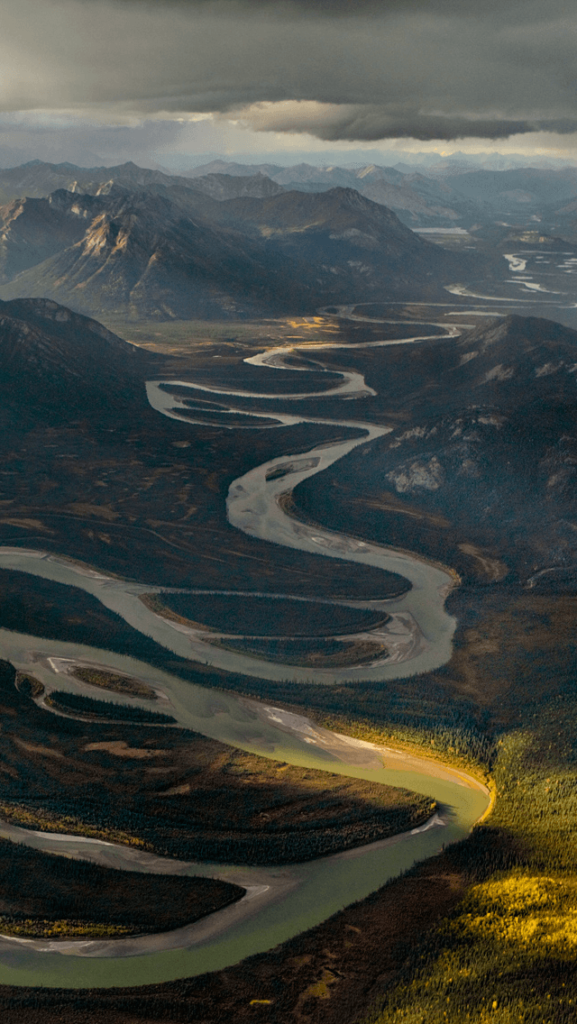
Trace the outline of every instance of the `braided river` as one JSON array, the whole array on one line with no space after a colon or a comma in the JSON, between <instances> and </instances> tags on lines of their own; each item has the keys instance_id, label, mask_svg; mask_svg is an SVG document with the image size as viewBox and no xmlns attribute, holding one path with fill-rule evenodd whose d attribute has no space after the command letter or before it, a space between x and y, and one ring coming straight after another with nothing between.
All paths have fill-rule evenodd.
<instances>
[{"instance_id":1,"label":"braided river","mask_svg":"<svg viewBox=\"0 0 577 1024\"><path fill-rule=\"evenodd\" d=\"M330 733L305 718L268 704L197 686L131 658L95 648L0 630L0 656L41 679L47 688L96 695L93 689L67 673L67 666L79 662L125 672L154 686L177 724L233 746L277 760L410 789L438 801L438 810L426 824L406 834L302 864L268 868L179 862L100 840L32 831L0 822L0 835L39 849L91 860L120 869L213 877L235 882L247 889L243 899L185 928L163 934L112 940L29 940L0 936L0 984L73 988L127 986L166 981L217 970L264 951L321 922L345 906L363 898L406 869L465 836L490 805L489 790L474 778L438 763ZM0 547L0 566L81 588L174 654L254 677L330 684L398 678L438 667L449 659L456 622L443 607L454 580L449 570L413 555L301 522L284 512L278 499L302 480L324 470L358 446L369 444L390 430L355 418L315 419L290 411L290 401L319 395L340 404L373 393L360 373L341 371L338 383L326 391L283 396L219 390L189 381L148 381L148 401L159 414L195 425L182 390L213 392L228 403L221 419L236 412L247 418L268 420L267 427L306 422L353 428L358 436L313 447L309 452L273 459L232 482L226 503L230 525L264 541L376 567L402 575L412 586L403 596L384 601L339 602L386 610L390 619L377 632L387 653L365 666L311 670L269 662L208 644L201 631L161 617L139 599L156 588L111 577L73 561L38 550ZM234 408L234 398L275 399L283 411L260 413ZM283 371L290 349L270 349L246 361ZM419 323L414 338L367 343L372 346L418 343L428 337ZM115 692L114 702L145 706L145 702ZM460 334L460 327L441 324L449 337Z\"/></svg>"}]
</instances>

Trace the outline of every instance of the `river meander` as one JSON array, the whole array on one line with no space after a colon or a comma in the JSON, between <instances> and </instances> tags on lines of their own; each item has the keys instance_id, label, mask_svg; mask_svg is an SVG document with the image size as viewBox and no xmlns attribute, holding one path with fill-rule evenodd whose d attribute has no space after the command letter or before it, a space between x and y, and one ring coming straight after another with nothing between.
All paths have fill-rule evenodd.
<instances>
[{"instance_id":1,"label":"river meander","mask_svg":"<svg viewBox=\"0 0 577 1024\"><path fill-rule=\"evenodd\" d=\"M88 693L91 689L59 670L63 659L79 660L121 670L161 688L171 705L170 712L179 724L225 743L279 760L407 788L430 796L441 804L441 813L424 829L308 863L268 869L163 861L127 848L71 836L54 836L1 826L0 833L36 847L140 871L166 870L228 879L248 888L245 899L180 932L131 940L50 942L0 938L0 983L67 987L124 986L159 982L216 970L267 949L321 922L341 908L364 897L407 868L466 835L490 803L487 789L470 778L423 760L385 751L385 768L377 750L316 728L309 721L257 702L197 686L136 660L102 650L0 630L0 652L16 666L41 678L48 687ZM371 565L402 574L411 584L411 590L400 598L378 603L389 611L388 657L365 667L314 671L314 681L328 684L344 680L380 680L412 674L444 663L450 656L455 621L444 610L444 600L454 580L449 571L412 555L300 523L284 513L277 498L303 479L328 467L358 445L369 443L388 430L356 419L316 420L280 412L278 422L316 422L357 429L357 438L318 446L307 453L270 460L231 483L227 505L230 524L262 540ZM312 670L278 665L209 646L196 632L152 613L139 598L154 588L113 578L55 555L17 548L1 548L0 565L84 589L135 627L178 655L265 678L311 681ZM159 413L195 424L178 410L186 407L156 382L148 382L149 399ZM353 399L368 390L360 374L343 373L341 383L329 392L336 400ZM282 369L282 353L277 350L252 359ZM274 477L274 469L291 463L288 475ZM146 704L114 694L115 702ZM193 382L168 382L195 388Z\"/></svg>"}]
</instances>

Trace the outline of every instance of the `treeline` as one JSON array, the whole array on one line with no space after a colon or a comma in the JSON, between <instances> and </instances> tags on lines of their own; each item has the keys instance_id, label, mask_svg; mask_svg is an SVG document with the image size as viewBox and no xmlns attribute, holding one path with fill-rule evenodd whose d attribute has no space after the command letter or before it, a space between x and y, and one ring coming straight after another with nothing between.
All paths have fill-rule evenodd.
<instances>
[{"instance_id":1,"label":"treeline","mask_svg":"<svg viewBox=\"0 0 577 1024\"><path fill-rule=\"evenodd\" d=\"M7 711L0 737L0 754L5 770L0 813L25 826L103 836L147 847L163 855L184 859L257 864L287 863L309 859L406 831L425 821L434 810L429 799L411 793L318 770L286 766L279 774L277 762L233 749L177 727L168 730L151 722L128 724L119 717L117 726L51 715L16 688L14 669L5 663L0 664L0 701ZM114 707L123 715L123 706L74 697L71 703L75 710ZM162 770L143 773L143 763Z\"/></svg>"},{"instance_id":2,"label":"treeline","mask_svg":"<svg viewBox=\"0 0 577 1024\"><path fill-rule=\"evenodd\" d=\"M72 794L45 785L42 796L31 796L30 777L26 773L18 784L11 784L7 798L14 805L33 812L35 807L47 811L56 818L74 819L110 835L135 836L148 848L163 856L220 863L239 863L256 866L302 862L385 838L411 829L423 823L434 813L435 804L428 798L396 790L389 806L380 807L340 791L323 797L322 791L309 793L308 802L279 793L276 809L270 783L257 779L245 790L228 787L223 777L220 787L196 788L190 796L167 797L159 782L157 793L161 801L155 801L153 787L141 796L131 793L120 799L117 792L101 788L97 799L79 789ZM261 816L274 817L276 811L279 820L263 820Z\"/></svg>"},{"instance_id":3,"label":"treeline","mask_svg":"<svg viewBox=\"0 0 577 1024\"><path fill-rule=\"evenodd\" d=\"M93 686L122 693L148 700L157 700L157 695L154 689L143 681L106 670L76 664L71 674L76 678Z\"/></svg>"},{"instance_id":4,"label":"treeline","mask_svg":"<svg viewBox=\"0 0 577 1024\"><path fill-rule=\"evenodd\" d=\"M107 608L96 598L81 589L13 570L0 569L0 627L35 636L98 647L124 654L157 665L162 664L168 652L151 638L127 624L121 616Z\"/></svg>"},{"instance_id":5,"label":"treeline","mask_svg":"<svg viewBox=\"0 0 577 1024\"><path fill-rule=\"evenodd\" d=\"M160 611L165 607L183 618L204 624L219 631L250 636L295 637L320 637L338 634L353 633L373 629L387 621L389 617L385 612L314 601L300 601L283 598L220 594L193 594L164 592L147 596L154 601Z\"/></svg>"},{"instance_id":6,"label":"treeline","mask_svg":"<svg viewBox=\"0 0 577 1024\"><path fill-rule=\"evenodd\" d=\"M324 639L263 638L257 637L211 639L206 637L213 645L276 663L305 667L310 669L355 666L386 656L387 651L385 645L375 640L368 639L350 640Z\"/></svg>"},{"instance_id":7,"label":"treeline","mask_svg":"<svg viewBox=\"0 0 577 1024\"><path fill-rule=\"evenodd\" d=\"M450 699L441 674L415 676L396 689L388 682L358 682L327 686L313 682L301 683L288 679L281 681L269 681L241 675L220 673L207 667L200 671L173 661L167 669L177 675L203 685L292 706L301 713L308 712L316 719L329 724L333 719L335 728L345 723L361 738L369 738L364 730L374 728L380 737L388 732L392 742L396 736L409 742L432 747L441 754L447 752L490 769L495 755L495 734L489 710L476 707L473 702L462 696L455 700Z\"/></svg>"},{"instance_id":8,"label":"treeline","mask_svg":"<svg viewBox=\"0 0 577 1024\"><path fill-rule=\"evenodd\" d=\"M446 865L465 874L472 885L467 896L441 926L408 949L400 982L386 992L369 1021L385 1024L401 1019L446 1024L447 1016L458 1022L469 1019L569 1024L574 1021L577 991L575 920L577 913L577 848L574 841L577 812L577 700L574 694L561 694L524 706L522 727L504 732L497 742L494 766L497 800L491 820L476 827L470 837L445 851Z\"/></svg>"},{"instance_id":9,"label":"treeline","mask_svg":"<svg viewBox=\"0 0 577 1024\"><path fill-rule=\"evenodd\" d=\"M110 701L104 701L64 691L53 690L45 699L45 704L55 709L71 715L79 714L88 718L108 719L131 723L173 724L177 721L172 716L131 705L125 705Z\"/></svg>"},{"instance_id":10,"label":"treeline","mask_svg":"<svg viewBox=\"0 0 577 1024\"><path fill-rule=\"evenodd\" d=\"M0 932L25 936L62 936L75 934L87 938L93 931L98 937L109 933L132 934L161 931L181 927L238 899L244 894L244 889L236 885L208 878L150 874L103 867L90 862L42 852L5 840L0 840Z\"/></svg>"}]
</instances>

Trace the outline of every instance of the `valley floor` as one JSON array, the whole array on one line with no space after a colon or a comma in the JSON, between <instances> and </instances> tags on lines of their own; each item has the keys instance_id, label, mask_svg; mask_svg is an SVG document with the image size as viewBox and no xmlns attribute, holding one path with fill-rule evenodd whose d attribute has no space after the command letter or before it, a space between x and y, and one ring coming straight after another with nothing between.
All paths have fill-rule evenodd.
<instances>
[{"instance_id":1,"label":"valley floor","mask_svg":"<svg viewBox=\"0 0 577 1024\"><path fill-rule=\"evenodd\" d=\"M441 487L405 498L383 481L383 501L365 514L359 496L350 490L354 471L342 467L322 479L294 496L312 522L341 531L348 502L352 508L347 527L364 539L401 538L422 557L447 560L463 580L448 598L448 611L458 620L452 656L443 667L402 679L330 686L250 678L183 661L121 623L85 595L58 594L58 585L0 575L0 624L13 629L40 628L43 636L105 637L100 646L131 654L204 685L312 716L320 724L385 747L401 744L414 754L426 751L464 771L493 777L497 800L489 818L477 825L470 836L317 927L243 963L212 974L163 985L85 992L1 987L0 1003L12 1024L69 1024L256 1021L266 1024L397 1024L570 1023L577 1007L576 941L577 871L574 836L577 813L577 724L575 622L577 596L569 589L539 593L525 584L526 549L507 552L498 520L491 544L471 520L454 535L441 505ZM221 510L229 481L241 469L279 453L266 431L252 450L205 428L195 428L206 446L194 451L195 481L182 499L183 446L167 457L169 431L165 424L153 450L149 428L137 451L150 486L120 497L127 460L111 458L104 474L104 440L91 438L108 501L77 508L70 532L71 552L122 576L132 557L133 579L147 559L144 539L128 544L128 531L153 533L162 543L162 585L184 587L225 579L229 568L253 590L266 589L266 581L282 579L286 593L317 596L385 597L377 574L311 555L262 562L258 542L243 537L232 542ZM64 812L69 813L87 777L84 738L123 740L126 728L73 722L58 739L59 719L37 723L55 757L41 760L38 736L27 736L37 749L23 754L15 729L3 729L0 743L12 743L6 783L23 803L24 785L42 776L25 765L48 764L39 803L58 811L55 793L65 787L58 756L66 749L66 772L74 753L74 778ZM250 792L271 789L257 814L288 816L282 794L316 800L328 780L288 771L282 784L274 761L261 772L251 755L227 753L218 770L247 779ZM60 548L64 529L50 497L33 509L29 493L15 500L1 524L0 540ZM416 406L416 369L408 396L394 393L413 355L392 350L384 397L363 399L365 418L411 430ZM158 727L139 747L162 751L162 787L180 787L184 802L197 784L199 765L188 761L191 738ZM110 824L127 835L158 800L158 775L143 798L140 765L126 766L131 806ZM207 328L202 360L223 355L233 368L251 348L243 332L230 325L226 340L217 326ZM375 340L380 327L325 318L309 328L327 338ZM121 806L110 750L90 757L90 777ZM140 326L140 343L180 357L188 350L184 328L173 325L158 342ZM424 345L421 375L442 374L451 342ZM57 486L44 489L69 510L73 478L63 475ZM308 323L282 324L283 340L292 329L304 354ZM376 794L362 789L340 793L338 797L373 806ZM307 450L306 429L294 428L287 451ZM349 351L326 359L332 368L362 359ZM368 349L365 368L381 381L374 349ZM264 851L275 829L263 824L256 845ZM14 687L6 701L8 722L21 695ZM177 446L187 445L191 428L178 426ZM37 707L30 705L25 728L33 731ZM210 516L219 505L219 541ZM214 772L214 758L203 765L203 779ZM65 437L56 430L54 443L58 455ZM208 804L220 790L213 777ZM183 841L180 818L173 848ZM133 834L152 841L140 824ZM424 811L407 801L408 815ZM398 580L385 580L391 594Z\"/></svg>"}]
</instances>

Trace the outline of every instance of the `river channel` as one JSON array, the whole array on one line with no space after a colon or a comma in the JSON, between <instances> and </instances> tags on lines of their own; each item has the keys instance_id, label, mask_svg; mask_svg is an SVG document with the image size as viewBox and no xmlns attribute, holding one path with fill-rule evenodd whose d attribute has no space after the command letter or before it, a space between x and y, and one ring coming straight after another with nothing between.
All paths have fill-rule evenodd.
<instances>
[{"instance_id":1,"label":"river channel","mask_svg":"<svg viewBox=\"0 0 577 1024\"><path fill-rule=\"evenodd\" d=\"M262 703L193 685L147 664L107 651L0 630L0 653L18 668L33 673L49 687L84 693L95 692L66 673L66 663L78 661L124 671L160 689L178 724L239 748L279 760L406 788L435 798L441 809L426 825L407 834L311 862L268 869L167 861L110 843L0 826L0 834L39 848L133 870L210 876L234 881L248 890L240 902L176 933L115 941L52 941L0 938L0 983L71 988L149 984L221 969L253 954L264 951L322 921L341 908L364 897L407 868L467 834L489 805L489 791L467 775L392 751L382 750L325 732L306 719ZM328 423L357 430L357 438L316 446L308 453L271 460L232 482L226 504L231 525L265 541L396 571L412 583L404 597L377 603L389 612L387 656L361 668L314 670L314 682L381 680L412 674L441 665L449 659L455 622L446 612L443 603L454 580L449 571L410 554L300 523L282 511L278 498L308 476L320 472L359 445L367 444L388 431L357 419L316 420L283 412L265 415L282 423ZM210 646L197 632L165 619L148 609L139 597L155 588L113 578L64 558L34 550L0 548L0 565L84 589L141 631L180 656L262 678L310 681L313 670L278 665ZM166 390L169 385L211 391L190 381L154 381L146 385L151 405L161 414L194 424L185 404ZM323 395L349 401L369 391L360 373L342 373L340 383ZM251 362L283 369L283 350L272 350L253 358ZM145 702L114 693L115 702L145 706ZM311 395L304 392L298 396L268 396L282 401ZM236 391L227 396L259 397ZM422 334L403 343L423 340Z\"/></svg>"}]
</instances>

